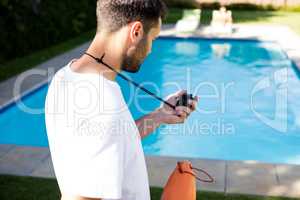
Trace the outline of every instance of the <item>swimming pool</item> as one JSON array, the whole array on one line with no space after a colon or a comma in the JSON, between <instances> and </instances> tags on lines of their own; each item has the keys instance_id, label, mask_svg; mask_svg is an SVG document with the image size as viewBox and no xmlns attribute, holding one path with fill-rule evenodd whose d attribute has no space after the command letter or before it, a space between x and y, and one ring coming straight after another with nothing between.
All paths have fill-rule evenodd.
<instances>
[{"instance_id":1,"label":"swimming pool","mask_svg":"<svg viewBox=\"0 0 300 200\"><path fill-rule=\"evenodd\" d=\"M136 81L141 83L148 89L164 97L180 89L187 89L190 93L197 94L200 98L197 111L191 115L184 125L165 125L143 140L144 152L149 155L160 155L229 160L255 160L273 163L283 163L300 164L300 85L299 72L294 65L276 43L252 41L190 38L186 39L178 38L160 38L154 43L152 53L145 61L139 74L126 74ZM43 114L32 115L22 111L16 105L12 105L0 112L0 144L12 144L36 146L48 146ZM135 90L125 81L118 79L125 97L133 116L137 118L159 106L159 102L139 90ZM24 104L31 108L43 108L47 89L46 85L23 98Z\"/></svg>"}]
</instances>

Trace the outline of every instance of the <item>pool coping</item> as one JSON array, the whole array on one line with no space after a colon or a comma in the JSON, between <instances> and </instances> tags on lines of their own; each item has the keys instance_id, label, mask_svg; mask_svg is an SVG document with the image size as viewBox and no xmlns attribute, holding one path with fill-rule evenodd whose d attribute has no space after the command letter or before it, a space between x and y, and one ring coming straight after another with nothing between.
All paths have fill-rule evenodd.
<instances>
[{"instance_id":1,"label":"pool coping","mask_svg":"<svg viewBox=\"0 0 300 200\"><path fill-rule=\"evenodd\" d=\"M54 57L45 62L40 64L33 68L25 71L4 81L0 82L0 91L11 91L4 94L0 93L0 113L4 111L20 99L38 90L45 85L50 82L55 72L64 66L73 59L77 57L83 53L83 49L87 47L90 42L85 42L87 43L82 44L72 50L66 52L60 55ZM13 94L13 85L19 80L18 78L26 76L27 74L31 74L31 72L40 74L42 70L43 74L44 72L43 76L29 78L29 80L23 84L23 88L20 88L21 91L16 95Z\"/></svg>"},{"instance_id":2,"label":"pool coping","mask_svg":"<svg viewBox=\"0 0 300 200\"><path fill-rule=\"evenodd\" d=\"M246 29L242 31L242 33L237 32L232 34L219 34L217 35L210 32L210 26L202 26L194 32L190 33L180 33L176 32L175 25L170 24L165 26L161 32L160 36L165 37L195 38L223 40L259 41L264 42L274 42L280 45L281 48L287 56L297 67L300 71L300 36L293 31L289 27L282 25L277 25L261 24L257 25L251 24L237 24L233 25L233 30Z\"/></svg>"},{"instance_id":3,"label":"pool coping","mask_svg":"<svg viewBox=\"0 0 300 200\"><path fill-rule=\"evenodd\" d=\"M280 164L270 164L253 161L231 161L219 160L197 159L189 159L196 165L205 169L219 180L222 180L212 184L200 183L199 189L219 192L249 194L268 196L279 196L296 197L300 198L300 166L296 165ZM0 145L0 174L8 174L43 177L55 177L51 161L49 150L47 147L28 147L13 145ZM27 95L43 87L52 78L48 75L58 70L74 58L82 54L84 49L88 46L88 42L72 50L47 61L30 70L26 71L20 74L25 74L32 70L38 69L47 71L46 75L38 78L34 78L24 85L19 95L15 96L8 91L11 90L14 83L20 75L18 75L0 83L0 91L5 91L5 94L0 93L0 113L2 112L20 98ZM212 37L220 40L224 39L235 40L249 40L277 42L299 70L300 70L300 44L300 37L292 32L289 28L285 27L278 28L284 31L287 39L277 38L278 34L271 37L264 35L259 35L253 36L245 34L240 37L236 36L212 36L204 30L208 27L202 27L194 33L188 34L179 34L175 32L174 25L164 25L160 37L192 37L206 39L212 39ZM178 161L186 158L145 156L148 170L150 185L162 187ZM256 31L262 29L261 25L249 25L251 29L255 27ZM235 25L235 28L242 28L246 25ZM267 34L263 30L262 33Z\"/></svg>"},{"instance_id":4,"label":"pool coping","mask_svg":"<svg viewBox=\"0 0 300 200\"><path fill-rule=\"evenodd\" d=\"M300 165L295 165L262 163L255 161L229 161L223 160L201 159L178 157L156 156L147 155L145 156L150 186L159 187L164 187L171 173L175 169L177 161L190 160L194 167L200 168L206 171L215 179L214 183L207 183L197 182L197 189L203 191L219 192L227 194L245 194L263 196L279 196L296 198L300 198ZM48 178L55 178L55 175L49 149L48 147L35 147L11 145L0 145L0 174ZM203 176L201 178L207 178Z\"/></svg>"},{"instance_id":5,"label":"pool coping","mask_svg":"<svg viewBox=\"0 0 300 200\"><path fill-rule=\"evenodd\" d=\"M271 37L268 35L261 34L254 35L252 34L239 36L237 35L213 35L206 30L209 26L200 27L198 30L192 33L177 33L174 24L168 24L163 26L159 37L166 38L187 38L215 40L255 41L268 42L274 42L280 45L281 48L286 55L292 62L292 63L297 69L300 74L300 53L296 53L300 51L300 37L289 28L285 26L273 26L267 25L268 28L272 27L274 29L279 27L285 31L287 35L291 35L288 40L282 39L282 34L279 34L280 37L276 36ZM7 80L0 82L0 91L7 90L12 90L12 87L18 78L25 74L29 73L34 70L45 70L46 74L41 78L30 80L29 84L25 84L24 90L22 87L20 93L16 95L11 94L9 95L5 95L3 96L0 92L0 113L12 105L16 102L21 98L28 95L33 92L39 89L49 82L56 71L65 66L68 62L76 57L79 57L84 52L83 49L87 47L90 42L87 42L74 49L57 56L45 62L40 64L34 68L27 70L20 74L10 78ZM249 26L253 29L259 29L263 26L265 29L266 25L234 25L234 29L243 28L241 27Z\"/></svg>"}]
</instances>

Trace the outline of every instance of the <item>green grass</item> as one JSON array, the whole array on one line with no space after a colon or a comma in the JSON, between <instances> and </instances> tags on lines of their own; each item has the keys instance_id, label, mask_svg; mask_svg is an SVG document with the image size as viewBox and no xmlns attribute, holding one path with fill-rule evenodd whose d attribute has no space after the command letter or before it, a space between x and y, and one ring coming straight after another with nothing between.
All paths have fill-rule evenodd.
<instances>
[{"instance_id":1,"label":"green grass","mask_svg":"<svg viewBox=\"0 0 300 200\"><path fill-rule=\"evenodd\" d=\"M247 11L243 12L239 11L240 12L233 12L233 17L235 22L240 23L260 23L267 24L280 25L284 25L288 26L293 30L300 35L300 12L277 11L252 11L254 12Z\"/></svg>"},{"instance_id":2,"label":"green grass","mask_svg":"<svg viewBox=\"0 0 300 200\"><path fill-rule=\"evenodd\" d=\"M36 178L28 177L11 176L5 175L0 175L0 199L3 200L58 200L60 197L60 195L57 183L55 179ZM272 197L244 196L246 195L224 195L223 193L201 192L197 192L197 199L202 200L292 200L288 198ZM151 200L159 200L162 192L162 188L151 188Z\"/></svg>"},{"instance_id":3,"label":"green grass","mask_svg":"<svg viewBox=\"0 0 300 200\"><path fill-rule=\"evenodd\" d=\"M300 12L286 11L282 10L278 11L255 11L239 10L235 10L231 12L233 13L233 19L234 23L250 23L267 24L282 25L286 25L299 34L300 34ZM183 10L179 8L171 8L170 10L169 8L169 13L167 19L166 18L165 23L174 23L182 17L182 12ZM203 24L207 25L210 23L212 16L212 10L207 9L203 10L202 9L201 18L201 24Z\"/></svg>"},{"instance_id":4,"label":"green grass","mask_svg":"<svg viewBox=\"0 0 300 200\"><path fill-rule=\"evenodd\" d=\"M93 30L84 33L72 39L66 41L57 45L55 45L40 51L38 51L27 56L19 58L0 64L0 81L4 80L11 77L12 76L18 74L39 64L55 56L65 52L93 38L95 30Z\"/></svg>"},{"instance_id":5,"label":"green grass","mask_svg":"<svg viewBox=\"0 0 300 200\"><path fill-rule=\"evenodd\" d=\"M77 37L57 45L42 50L21 58L17 58L13 60L0 64L0 82L35 66L51 58L75 47L93 38L94 30L87 32L82 34ZM238 10L234 10L233 13L234 23L246 23L277 24L286 25L292 28L296 32L300 35L300 12L294 12L289 10L285 11L284 10L276 11L256 11ZM165 23L176 23L182 16L183 9L177 8L170 8L168 16L164 22ZM209 24L211 20L212 10L204 9L201 15L201 24Z\"/></svg>"}]
</instances>

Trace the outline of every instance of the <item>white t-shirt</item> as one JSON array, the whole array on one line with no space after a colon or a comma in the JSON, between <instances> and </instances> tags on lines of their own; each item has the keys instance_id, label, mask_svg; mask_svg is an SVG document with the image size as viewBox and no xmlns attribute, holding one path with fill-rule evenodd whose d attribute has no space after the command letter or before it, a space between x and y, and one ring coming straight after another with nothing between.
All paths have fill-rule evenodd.
<instances>
[{"instance_id":1,"label":"white t-shirt","mask_svg":"<svg viewBox=\"0 0 300 200\"><path fill-rule=\"evenodd\" d=\"M93 198L132 200L150 200L148 178L143 150L138 130L125 102L118 83L108 80L104 76L96 74L84 74L75 72L70 68L71 62L68 65L58 71L52 80L48 90L45 106L45 112L47 132L50 150L55 172L59 187L62 193L70 195L76 195Z\"/></svg>"}]
</instances>

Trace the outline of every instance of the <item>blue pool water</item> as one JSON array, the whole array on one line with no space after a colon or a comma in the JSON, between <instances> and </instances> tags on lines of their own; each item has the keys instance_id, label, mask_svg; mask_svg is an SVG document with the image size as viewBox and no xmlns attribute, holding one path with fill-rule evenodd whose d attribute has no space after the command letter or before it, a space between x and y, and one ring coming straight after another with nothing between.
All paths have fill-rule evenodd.
<instances>
[{"instance_id":1,"label":"blue pool water","mask_svg":"<svg viewBox=\"0 0 300 200\"><path fill-rule=\"evenodd\" d=\"M161 38L154 42L152 53L145 61L139 73L126 75L163 97L180 89L186 89L190 92L201 97L197 109L184 124L176 125L165 125L143 140L144 152L149 155L160 155L232 160L255 160L273 163L285 163L300 164L300 85L299 72L277 44L268 42L228 40L220 40L165 38ZM12 144L42 146L48 146L43 114L29 114L23 111L18 107L13 105L0 112L0 144ZM157 108L160 103L142 92L134 89L125 81L118 79L133 116L137 118ZM22 99L23 103L30 108L43 108L47 87L46 85Z\"/></svg>"}]
</instances>

